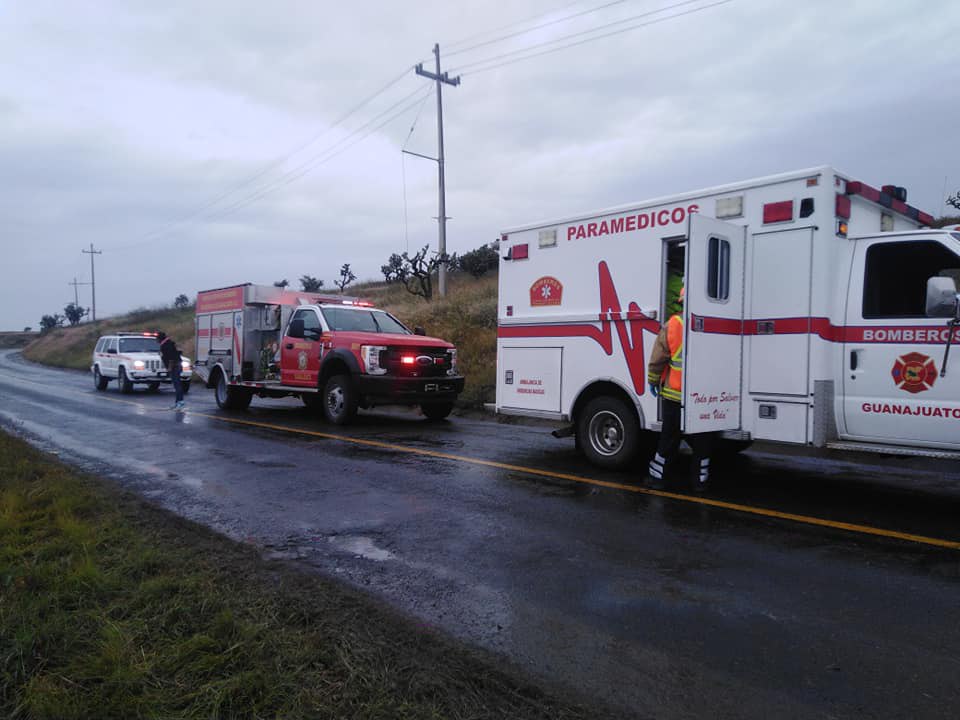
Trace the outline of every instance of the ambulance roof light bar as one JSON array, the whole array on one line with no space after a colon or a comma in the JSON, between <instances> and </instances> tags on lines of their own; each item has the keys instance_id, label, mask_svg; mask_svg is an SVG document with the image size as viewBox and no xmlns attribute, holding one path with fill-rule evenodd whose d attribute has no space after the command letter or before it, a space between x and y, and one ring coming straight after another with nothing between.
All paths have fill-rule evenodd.
<instances>
[{"instance_id":1,"label":"ambulance roof light bar","mask_svg":"<svg viewBox=\"0 0 960 720\"><path fill-rule=\"evenodd\" d=\"M891 185L884 185L880 191L860 181L849 181L846 186L846 195L858 195L870 201L892 210L898 213L927 226L933 225L934 217L912 206L906 204L907 193L905 188Z\"/></svg>"}]
</instances>

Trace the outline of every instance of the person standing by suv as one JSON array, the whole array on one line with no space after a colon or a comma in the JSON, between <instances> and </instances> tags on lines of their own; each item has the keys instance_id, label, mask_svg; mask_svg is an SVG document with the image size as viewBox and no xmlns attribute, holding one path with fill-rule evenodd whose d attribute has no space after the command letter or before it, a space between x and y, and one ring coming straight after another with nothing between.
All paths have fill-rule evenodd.
<instances>
[{"instance_id":1,"label":"person standing by suv","mask_svg":"<svg viewBox=\"0 0 960 720\"><path fill-rule=\"evenodd\" d=\"M161 359L168 372L176 394L176 400L171 409L181 410L185 407L183 390L181 378L181 354L174 341L162 331L157 331L157 339L160 345Z\"/></svg>"}]
</instances>

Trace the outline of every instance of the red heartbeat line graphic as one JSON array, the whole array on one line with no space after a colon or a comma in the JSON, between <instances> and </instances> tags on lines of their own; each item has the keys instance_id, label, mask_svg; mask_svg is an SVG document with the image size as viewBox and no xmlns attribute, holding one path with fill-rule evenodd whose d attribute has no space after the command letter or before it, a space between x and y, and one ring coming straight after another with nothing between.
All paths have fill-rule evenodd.
<instances>
[{"instance_id":1,"label":"red heartbeat line graphic","mask_svg":"<svg viewBox=\"0 0 960 720\"><path fill-rule=\"evenodd\" d=\"M597 342L608 356L613 356L613 335L612 326L616 326L619 341L635 391L639 395L643 395L646 387L645 357L643 338L643 330L656 334L660 331L660 324L655 320L643 314L635 301L629 303L626 319L622 318L622 308L607 262L601 261L598 266L598 278L600 298L599 328L592 324L581 324L501 327L498 332L499 337L552 337L588 337Z\"/></svg>"}]
</instances>

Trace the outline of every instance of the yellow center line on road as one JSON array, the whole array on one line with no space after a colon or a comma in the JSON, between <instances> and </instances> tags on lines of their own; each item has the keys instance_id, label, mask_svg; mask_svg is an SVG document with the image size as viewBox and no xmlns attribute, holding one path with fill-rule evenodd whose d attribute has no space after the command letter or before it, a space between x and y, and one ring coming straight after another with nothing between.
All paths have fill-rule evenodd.
<instances>
[{"instance_id":1,"label":"yellow center line on road","mask_svg":"<svg viewBox=\"0 0 960 720\"><path fill-rule=\"evenodd\" d=\"M864 525L826 519L702 497L651 489L639 486L607 481L576 475L412 447L381 441L297 428L258 421L186 410L189 415L227 423L333 440L391 451L441 459L578 483L669 499L748 514L879 537L956 550L960 550L960 541L948 540ZM147 409L143 404L135 401L78 391L60 389L72 393Z\"/></svg>"}]
</instances>

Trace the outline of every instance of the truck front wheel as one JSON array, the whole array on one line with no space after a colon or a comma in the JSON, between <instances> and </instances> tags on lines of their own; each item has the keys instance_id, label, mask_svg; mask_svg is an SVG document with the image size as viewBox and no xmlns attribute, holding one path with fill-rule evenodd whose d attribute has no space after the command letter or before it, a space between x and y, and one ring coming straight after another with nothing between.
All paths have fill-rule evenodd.
<instances>
[{"instance_id":1,"label":"truck front wheel","mask_svg":"<svg viewBox=\"0 0 960 720\"><path fill-rule=\"evenodd\" d=\"M609 396L599 396L589 401L580 414L577 424L577 439L580 447L589 461L597 466L610 469L623 469L629 466L636 456L640 447L640 425L635 410L621 399Z\"/></svg>"},{"instance_id":2,"label":"truck front wheel","mask_svg":"<svg viewBox=\"0 0 960 720\"><path fill-rule=\"evenodd\" d=\"M227 382L222 372L218 374L215 395L217 404L221 409L230 410L243 410L249 407L253 395L248 391L238 388L230 386Z\"/></svg>"},{"instance_id":3,"label":"truck front wheel","mask_svg":"<svg viewBox=\"0 0 960 720\"><path fill-rule=\"evenodd\" d=\"M344 425L350 422L356 414L358 405L357 393L349 376L345 375L335 375L328 379L324 387L323 398L323 411L327 420L336 425Z\"/></svg>"},{"instance_id":4,"label":"truck front wheel","mask_svg":"<svg viewBox=\"0 0 960 720\"><path fill-rule=\"evenodd\" d=\"M428 420L435 421L444 419L451 413L454 404L450 401L443 402L425 403L421 404L421 410L423 414Z\"/></svg>"}]
</instances>

